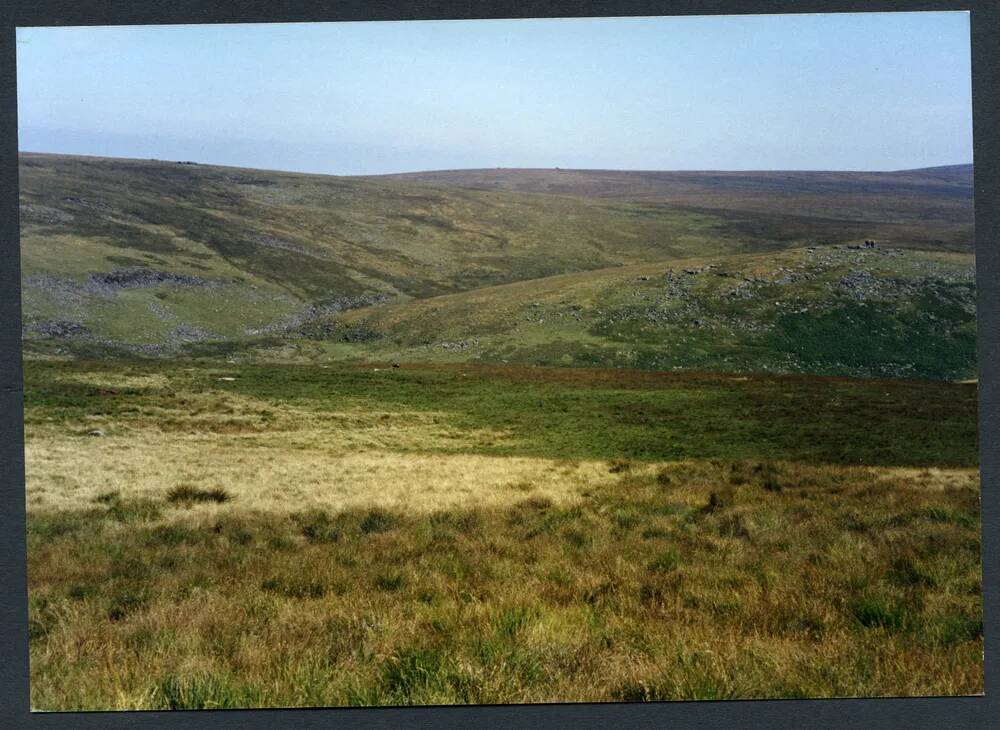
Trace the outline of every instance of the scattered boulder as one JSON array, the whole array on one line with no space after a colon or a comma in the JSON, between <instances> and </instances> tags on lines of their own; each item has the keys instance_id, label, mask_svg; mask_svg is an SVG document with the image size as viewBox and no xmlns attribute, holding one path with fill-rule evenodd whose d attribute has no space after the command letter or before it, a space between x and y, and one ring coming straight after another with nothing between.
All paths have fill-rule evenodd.
<instances>
[{"instance_id":1,"label":"scattered boulder","mask_svg":"<svg viewBox=\"0 0 1000 730\"><path fill-rule=\"evenodd\" d=\"M83 336L88 333L87 327L80 322L69 320L53 320L35 323L34 326L35 331L42 336L54 338L67 338Z\"/></svg>"},{"instance_id":2,"label":"scattered boulder","mask_svg":"<svg viewBox=\"0 0 1000 730\"><path fill-rule=\"evenodd\" d=\"M274 181L262 178L241 174L236 174L227 176L226 180L238 185L263 186L272 186L277 184Z\"/></svg>"},{"instance_id":3,"label":"scattered boulder","mask_svg":"<svg viewBox=\"0 0 1000 730\"><path fill-rule=\"evenodd\" d=\"M28 203L19 204L19 211L22 218L27 221L31 221L43 223L67 223L74 220L74 216L68 212L47 206L43 205Z\"/></svg>"},{"instance_id":4,"label":"scattered boulder","mask_svg":"<svg viewBox=\"0 0 1000 730\"><path fill-rule=\"evenodd\" d=\"M212 338L213 334L204 328L181 325L175 328L172 334L173 339L182 343L198 342L203 340Z\"/></svg>"},{"instance_id":5,"label":"scattered boulder","mask_svg":"<svg viewBox=\"0 0 1000 730\"><path fill-rule=\"evenodd\" d=\"M326 253L318 250L314 250L307 247L278 237L268 233L262 233L254 231L247 234L247 239L253 244L269 248L284 250L309 256L316 258L325 259L329 258Z\"/></svg>"},{"instance_id":6,"label":"scattered boulder","mask_svg":"<svg viewBox=\"0 0 1000 730\"><path fill-rule=\"evenodd\" d=\"M69 196L62 198L63 202L69 203L78 207L107 212L116 212L115 208L104 200L97 198L89 198Z\"/></svg>"},{"instance_id":7,"label":"scattered boulder","mask_svg":"<svg viewBox=\"0 0 1000 730\"><path fill-rule=\"evenodd\" d=\"M96 273L90 275L90 279L94 284L126 289L151 287L166 284L199 287L209 286L209 282L201 277L165 271L159 271L139 267L135 268L118 269L110 272Z\"/></svg>"}]
</instances>

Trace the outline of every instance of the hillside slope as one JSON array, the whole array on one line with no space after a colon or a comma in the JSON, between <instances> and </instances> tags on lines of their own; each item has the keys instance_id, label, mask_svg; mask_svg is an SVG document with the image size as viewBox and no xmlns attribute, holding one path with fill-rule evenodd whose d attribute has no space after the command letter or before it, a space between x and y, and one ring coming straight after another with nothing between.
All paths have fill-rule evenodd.
<instances>
[{"instance_id":1,"label":"hillside slope","mask_svg":"<svg viewBox=\"0 0 1000 730\"><path fill-rule=\"evenodd\" d=\"M68 274L91 273L95 266L158 265L191 272L239 273L302 296L350 295L375 290L420 297L544 275L702 253L720 253L769 243L743 239L715 217L663 208L652 212L642 207L579 198L452 189L389 180L379 181L163 162L26 154L21 157L21 209L26 273L52 273L57 266Z\"/></svg>"},{"instance_id":2,"label":"hillside slope","mask_svg":"<svg viewBox=\"0 0 1000 730\"><path fill-rule=\"evenodd\" d=\"M641 205L531 194L444 189L396 181L370 181L166 162L23 154L20 167L23 294L27 337L58 337L86 332L100 342L123 342L152 347L203 339L228 339L284 327L316 314L390 299L401 300L562 273L685 256L781 246L764 238L743 237L716 216L665 208L647 212Z\"/></svg>"},{"instance_id":3,"label":"hillside slope","mask_svg":"<svg viewBox=\"0 0 1000 730\"><path fill-rule=\"evenodd\" d=\"M663 205L720 215L731 227L746 234L782 240L809 237L877 237L896 246L932 247L971 251L973 243L973 170L971 164L893 172L826 172L792 171L739 172L715 171L648 171L517 169L444 170L364 178L426 183L462 189L528 192L647 203L649 211Z\"/></svg>"},{"instance_id":4,"label":"hillside slope","mask_svg":"<svg viewBox=\"0 0 1000 730\"><path fill-rule=\"evenodd\" d=\"M742 372L766 371L868 376L958 378L975 377L975 282L973 258L965 254L917 252L899 249L834 247L647 264L546 278L390 306L361 309L333 317L319 336L331 339L364 332L370 357L401 360L500 361L528 364L627 367L655 370L690 369ZM318 332L314 323L306 334Z\"/></svg>"},{"instance_id":5,"label":"hillside slope","mask_svg":"<svg viewBox=\"0 0 1000 730\"><path fill-rule=\"evenodd\" d=\"M967 201L967 167L884 173L629 173L582 171L467 171L367 178L347 178L216 167L185 163L23 154L21 160L22 267L25 350L30 355L251 355L256 358L474 360L670 369L801 370L829 373L964 377L974 370L974 264L971 254L946 251L971 247L971 202ZM472 189L485 177L494 177L501 189ZM858 248L857 240L872 237L877 249ZM553 175L569 185L552 186ZM821 210L808 201L826 200Z\"/></svg>"}]
</instances>

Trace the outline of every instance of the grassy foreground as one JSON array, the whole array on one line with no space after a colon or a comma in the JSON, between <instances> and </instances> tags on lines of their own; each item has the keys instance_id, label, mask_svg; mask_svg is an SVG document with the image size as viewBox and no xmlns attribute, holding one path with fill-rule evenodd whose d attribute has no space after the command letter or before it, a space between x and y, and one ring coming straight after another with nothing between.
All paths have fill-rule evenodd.
<instances>
[{"instance_id":1,"label":"grassy foreground","mask_svg":"<svg viewBox=\"0 0 1000 730\"><path fill-rule=\"evenodd\" d=\"M349 705L965 694L982 692L982 626L975 385L938 382L710 375L471 366L217 366L195 363L27 362L25 368L32 707L42 710Z\"/></svg>"}]
</instances>

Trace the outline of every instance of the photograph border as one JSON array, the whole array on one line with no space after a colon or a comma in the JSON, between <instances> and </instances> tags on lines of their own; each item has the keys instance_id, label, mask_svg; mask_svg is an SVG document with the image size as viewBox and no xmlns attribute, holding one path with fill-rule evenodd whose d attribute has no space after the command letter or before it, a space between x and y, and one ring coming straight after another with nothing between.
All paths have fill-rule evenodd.
<instances>
[{"instance_id":1,"label":"photograph border","mask_svg":"<svg viewBox=\"0 0 1000 730\"><path fill-rule=\"evenodd\" d=\"M1000 67L1000 5L990 0L974 2L772 0L768 2L731 0L609 0L597 1L431 0L267 1L141 0L102 2L95 0L0 0L0 491L0 647L0 726L19 728L52 727L95 728L225 728L305 727L464 727L484 725L538 728L564 725L578 727L762 727L807 725L812 728L887 727L987 727L989 717L1000 717L1000 678L996 667L1000 640L1000 473L1000 372L1000 180L996 166L1000 158L1000 97L996 92ZM26 556L23 432L15 28L25 26L477 19L914 11L971 11L979 401L985 675L985 696L865 699L758 700L377 708L352 708L56 713L29 712Z\"/></svg>"}]
</instances>

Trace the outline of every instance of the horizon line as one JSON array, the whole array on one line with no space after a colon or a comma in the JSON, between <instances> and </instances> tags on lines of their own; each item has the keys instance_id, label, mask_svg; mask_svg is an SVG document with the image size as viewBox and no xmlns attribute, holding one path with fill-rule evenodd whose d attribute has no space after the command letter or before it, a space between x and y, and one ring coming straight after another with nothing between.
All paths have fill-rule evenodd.
<instances>
[{"instance_id":1,"label":"horizon line","mask_svg":"<svg viewBox=\"0 0 1000 730\"><path fill-rule=\"evenodd\" d=\"M599 168L554 166L550 167L520 167L516 166L449 168L433 168L376 173L326 173L262 167L249 167L191 160L181 160L157 158L127 157L18 149L18 155L35 155L57 157L75 157L102 160L116 160L132 162L156 162L168 164L181 164L303 175L349 178L387 177L441 173L501 171L536 172L540 171L587 172L681 173L815 173L893 174L962 167L974 167L974 161L925 166L884 169L778 168Z\"/></svg>"}]
</instances>

